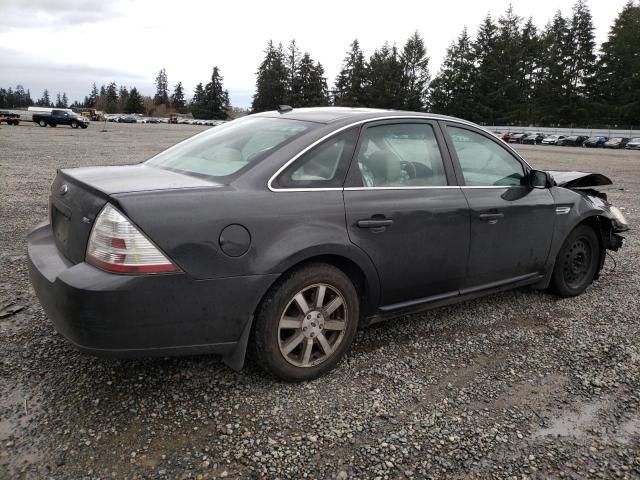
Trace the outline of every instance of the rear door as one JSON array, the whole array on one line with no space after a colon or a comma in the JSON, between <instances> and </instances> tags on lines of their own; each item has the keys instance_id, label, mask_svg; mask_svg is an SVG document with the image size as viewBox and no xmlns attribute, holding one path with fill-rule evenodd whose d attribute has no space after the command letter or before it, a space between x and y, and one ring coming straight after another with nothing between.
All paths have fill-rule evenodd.
<instances>
[{"instance_id":1,"label":"rear door","mask_svg":"<svg viewBox=\"0 0 640 480\"><path fill-rule=\"evenodd\" d=\"M469 245L469 229L468 206L465 196L456 184L453 169L437 122L407 119L372 122L363 127L344 190L347 226L350 240L366 252L376 266L381 284L381 310L388 310L456 295L465 275Z\"/></svg>"},{"instance_id":2,"label":"rear door","mask_svg":"<svg viewBox=\"0 0 640 480\"><path fill-rule=\"evenodd\" d=\"M462 188L470 208L471 236L468 268L463 290L474 290L535 276L541 273L549 253L555 222L555 204L549 189L529 188L526 179L530 167L510 151L482 130L455 123L442 122L458 179L465 184Z\"/></svg>"}]
</instances>

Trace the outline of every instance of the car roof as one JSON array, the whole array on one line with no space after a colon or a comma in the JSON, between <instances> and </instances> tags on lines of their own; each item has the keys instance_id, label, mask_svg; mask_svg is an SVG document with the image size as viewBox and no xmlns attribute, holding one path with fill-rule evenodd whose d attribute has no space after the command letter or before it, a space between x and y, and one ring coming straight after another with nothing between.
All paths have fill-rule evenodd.
<instances>
[{"instance_id":1,"label":"car roof","mask_svg":"<svg viewBox=\"0 0 640 480\"><path fill-rule=\"evenodd\" d=\"M340 121L349 120L356 122L374 118L400 116L424 117L424 118L469 122L453 117L422 112L405 111L354 107L315 107L311 108L296 108L280 113L277 111L270 111L257 114L254 116L286 118L295 120L317 122L315 123L329 124Z\"/></svg>"}]
</instances>

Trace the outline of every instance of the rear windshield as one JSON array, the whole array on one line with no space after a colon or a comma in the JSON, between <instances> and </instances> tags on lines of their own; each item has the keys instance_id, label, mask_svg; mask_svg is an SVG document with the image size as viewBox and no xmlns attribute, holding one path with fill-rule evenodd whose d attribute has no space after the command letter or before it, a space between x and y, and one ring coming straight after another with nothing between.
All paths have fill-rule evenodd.
<instances>
[{"instance_id":1,"label":"rear windshield","mask_svg":"<svg viewBox=\"0 0 640 480\"><path fill-rule=\"evenodd\" d=\"M251 164L257 162L294 139L317 126L313 123L287 119L271 118L244 118L216 127L184 141L145 162L149 165L186 174L208 177L230 177Z\"/></svg>"}]
</instances>

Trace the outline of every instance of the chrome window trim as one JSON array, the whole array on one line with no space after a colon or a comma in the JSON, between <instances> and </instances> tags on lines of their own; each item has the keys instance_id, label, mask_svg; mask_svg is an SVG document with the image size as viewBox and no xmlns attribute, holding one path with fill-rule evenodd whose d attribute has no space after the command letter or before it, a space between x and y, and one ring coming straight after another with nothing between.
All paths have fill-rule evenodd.
<instances>
[{"instance_id":1,"label":"chrome window trim","mask_svg":"<svg viewBox=\"0 0 640 480\"><path fill-rule=\"evenodd\" d=\"M450 123L456 123L473 127L483 131L492 137L491 132L484 128L471 122L460 119L451 119L419 115L397 115L392 116L387 116L370 118L353 122L329 133L309 145L295 155L276 171L270 178L267 183L268 189L273 192L295 192L326 191L373 189L419 189L442 188L452 187L459 188L508 188L508 186L462 186L456 185L452 186L418 187L350 187L342 188L338 187L326 188L279 188L273 187L272 182L291 164L307 152L319 144L343 131L352 127L366 123L387 120L415 120L442 121ZM532 168L517 152L504 142L502 142L501 147L505 148L530 168Z\"/></svg>"}]
</instances>

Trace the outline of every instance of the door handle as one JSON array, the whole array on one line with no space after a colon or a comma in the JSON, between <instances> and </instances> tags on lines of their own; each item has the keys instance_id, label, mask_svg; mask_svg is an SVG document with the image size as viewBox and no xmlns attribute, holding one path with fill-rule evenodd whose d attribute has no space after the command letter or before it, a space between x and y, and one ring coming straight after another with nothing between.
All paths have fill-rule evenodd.
<instances>
[{"instance_id":1,"label":"door handle","mask_svg":"<svg viewBox=\"0 0 640 480\"><path fill-rule=\"evenodd\" d=\"M393 220L389 219L367 219L365 220L361 220L357 221L357 226L361 228L376 228L385 227L389 226L393 224Z\"/></svg>"},{"instance_id":2,"label":"door handle","mask_svg":"<svg viewBox=\"0 0 640 480\"><path fill-rule=\"evenodd\" d=\"M480 220L485 221L486 221L490 224L495 224L499 221L498 220L504 217L504 213L487 213L483 214L479 215Z\"/></svg>"}]
</instances>

